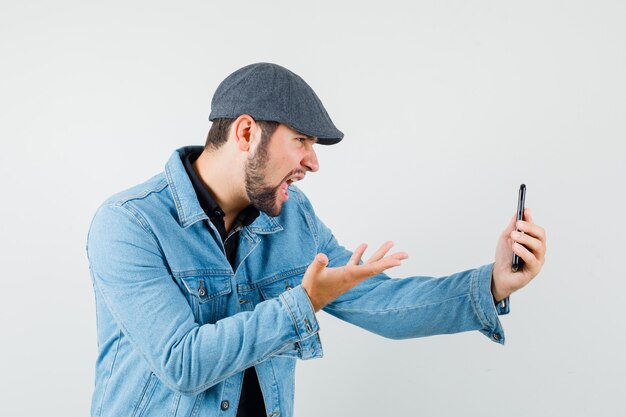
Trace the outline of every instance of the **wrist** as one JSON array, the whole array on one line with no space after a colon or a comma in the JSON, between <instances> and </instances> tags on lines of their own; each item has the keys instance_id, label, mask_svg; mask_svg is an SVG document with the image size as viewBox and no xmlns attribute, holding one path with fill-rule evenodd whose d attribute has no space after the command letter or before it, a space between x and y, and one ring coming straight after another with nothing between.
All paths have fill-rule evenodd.
<instances>
[{"instance_id":1,"label":"wrist","mask_svg":"<svg viewBox=\"0 0 626 417\"><path fill-rule=\"evenodd\" d=\"M317 305L316 304L312 298L310 292L311 291L307 289L305 283L301 284L301 285L303 289L305 294L306 294L313 309L315 313L319 311L320 309L321 308Z\"/></svg>"},{"instance_id":2,"label":"wrist","mask_svg":"<svg viewBox=\"0 0 626 417\"><path fill-rule=\"evenodd\" d=\"M492 271L491 284L491 291L494 302L496 304L498 303L509 296L510 294L506 292L501 290L496 284L496 280L494 276L494 273Z\"/></svg>"}]
</instances>

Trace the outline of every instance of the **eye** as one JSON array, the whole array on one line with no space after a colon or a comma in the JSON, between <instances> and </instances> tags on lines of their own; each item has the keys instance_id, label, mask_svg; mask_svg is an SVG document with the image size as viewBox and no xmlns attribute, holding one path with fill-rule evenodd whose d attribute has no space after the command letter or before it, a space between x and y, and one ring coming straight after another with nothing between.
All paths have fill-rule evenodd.
<instances>
[{"instance_id":1,"label":"eye","mask_svg":"<svg viewBox=\"0 0 626 417\"><path fill-rule=\"evenodd\" d=\"M297 140L301 143L305 143L307 139L305 138L299 137L295 139Z\"/></svg>"}]
</instances>

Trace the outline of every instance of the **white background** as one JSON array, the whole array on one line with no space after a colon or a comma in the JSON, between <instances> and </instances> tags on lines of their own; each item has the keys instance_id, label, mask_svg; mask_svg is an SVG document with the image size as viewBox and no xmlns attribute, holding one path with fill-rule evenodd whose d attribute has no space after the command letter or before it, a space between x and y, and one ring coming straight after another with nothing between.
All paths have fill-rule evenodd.
<instances>
[{"instance_id":1,"label":"white background","mask_svg":"<svg viewBox=\"0 0 626 417\"><path fill-rule=\"evenodd\" d=\"M138 183L161 171L174 148L205 142L212 94L220 81L237 68L260 60L278 63L301 75L315 90L346 139L339 145L317 148L322 170L299 184L343 244L351 248L364 241L375 247L389 238L411 256L392 276L444 275L492 262L497 238L514 212L520 182L528 185L527 205L548 233L548 255L544 270L532 284L512 297L512 314L501 318L508 340L503 348L477 332L402 341L385 340L320 313L325 358L299 363L296 391L296 416L387 416L404 415L455 416L623 416L626 412L624 229L626 74L626 5L620 1L500 1L270 2L2 1L0 16L0 149L2 277L0 283L0 416L83 416L89 413L96 354L95 308L84 248L88 226L95 209L107 196Z\"/></svg>"}]
</instances>

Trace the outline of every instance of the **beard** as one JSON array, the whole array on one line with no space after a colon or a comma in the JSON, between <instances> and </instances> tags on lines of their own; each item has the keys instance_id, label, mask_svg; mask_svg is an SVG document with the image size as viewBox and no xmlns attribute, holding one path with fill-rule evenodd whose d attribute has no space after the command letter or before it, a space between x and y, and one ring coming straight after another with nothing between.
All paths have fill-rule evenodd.
<instances>
[{"instance_id":1,"label":"beard","mask_svg":"<svg viewBox=\"0 0 626 417\"><path fill-rule=\"evenodd\" d=\"M282 204L277 204L277 195L282 182L275 186L265 184L266 165L269 158L268 151L268 141L262 141L253 156L249 158L245 168L245 186L247 195L252 205L270 216L275 217L281 213L282 209Z\"/></svg>"}]
</instances>

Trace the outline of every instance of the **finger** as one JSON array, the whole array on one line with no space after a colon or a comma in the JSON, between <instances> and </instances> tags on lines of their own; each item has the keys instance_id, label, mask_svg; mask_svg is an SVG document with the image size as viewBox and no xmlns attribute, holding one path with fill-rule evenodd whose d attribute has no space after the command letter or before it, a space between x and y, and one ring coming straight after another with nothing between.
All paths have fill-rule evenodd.
<instances>
[{"instance_id":1,"label":"finger","mask_svg":"<svg viewBox=\"0 0 626 417\"><path fill-rule=\"evenodd\" d=\"M523 233L514 231L511 234L511 238L516 242L520 243L532 252L539 259L543 258L543 255L545 251L543 242L540 240L528 234Z\"/></svg>"},{"instance_id":2,"label":"finger","mask_svg":"<svg viewBox=\"0 0 626 417\"><path fill-rule=\"evenodd\" d=\"M530 208L526 207L524 210L523 220L525 220L531 223L533 223L533 219Z\"/></svg>"},{"instance_id":3,"label":"finger","mask_svg":"<svg viewBox=\"0 0 626 417\"><path fill-rule=\"evenodd\" d=\"M513 251L518 255L531 270L535 270L538 263L537 259L532 252L531 252L526 248L520 244L515 241L512 246Z\"/></svg>"},{"instance_id":4,"label":"finger","mask_svg":"<svg viewBox=\"0 0 626 417\"><path fill-rule=\"evenodd\" d=\"M401 260L394 257L387 257L366 266L372 268L368 271L371 276L379 274L391 268L396 267L401 265Z\"/></svg>"},{"instance_id":5,"label":"finger","mask_svg":"<svg viewBox=\"0 0 626 417\"><path fill-rule=\"evenodd\" d=\"M343 268L346 273L353 279L359 282L378 274L390 268L401 265L401 261L408 258L408 254L405 252L398 252L377 261L371 262L366 262L362 265L346 264Z\"/></svg>"},{"instance_id":6,"label":"finger","mask_svg":"<svg viewBox=\"0 0 626 417\"><path fill-rule=\"evenodd\" d=\"M359 245L350 258L346 265L359 265L361 258L363 254L367 248L368 244L364 243L360 245Z\"/></svg>"},{"instance_id":7,"label":"finger","mask_svg":"<svg viewBox=\"0 0 626 417\"><path fill-rule=\"evenodd\" d=\"M373 276L381 273L390 268L402 265L401 264L401 259L397 259L396 257L386 257L382 259L368 264L364 264L354 268L353 275L357 280L363 280Z\"/></svg>"},{"instance_id":8,"label":"finger","mask_svg":"<svg viewBox=\"0 0 626 417\"><path fill-rule=\"evenodd\" d=\"M386 253L392 248L394 244L392 241L388 241L384 243L383 243L379 249L366 261L364 263L366 264L377 261L383 258Z\"/></svg>"},{"instance_id":9,"label":"finger","mask_svg":"<svg viewBox=\"0 0 626 417\"><path fill-rule=\"evenodd\" d=\"M531 235L535 237L545 243L546 237L545 230L541 227L533 223L525 221L517 221L516 225L517 229L523 232Z\"/></svg>"},{"instance_id":10,"label":"finger","mask_svg":"<svg viewBox=\"0 0 626 417\"><path fill-rule=\"evenodd\" d=\"M408 253L404 252L398 252L388 256L398 260L404 260L409 258Z\"/></svg>"}]
</instances>

